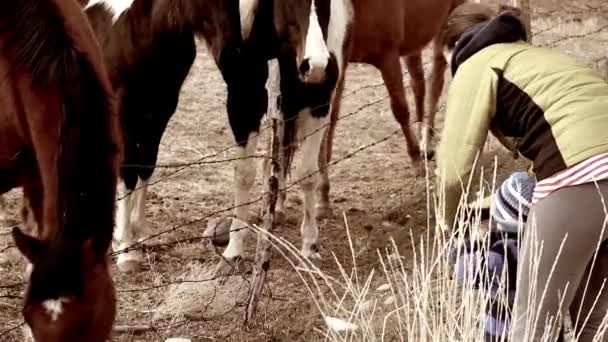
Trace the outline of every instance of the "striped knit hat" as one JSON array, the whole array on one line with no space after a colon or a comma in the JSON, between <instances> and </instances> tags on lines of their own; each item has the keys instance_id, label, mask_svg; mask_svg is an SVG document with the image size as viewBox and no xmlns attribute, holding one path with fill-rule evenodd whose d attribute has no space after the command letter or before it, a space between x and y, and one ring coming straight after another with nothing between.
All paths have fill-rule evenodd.
<instances>
[{"instance_id":1,"label":"striped knit hat","mask_svg":"<svg viewBox=\"0 0 608 342\"><path fill-rule=\"evenodd\" d=\"M499 190L495 193L494 206L492 209L492 219L500 231L507 232L517 233L521 214L522 223L526 222L530 209L533 192L536 182L532 176L525 172L515 172L503 182Z\"/></svg>"}]
</instances>

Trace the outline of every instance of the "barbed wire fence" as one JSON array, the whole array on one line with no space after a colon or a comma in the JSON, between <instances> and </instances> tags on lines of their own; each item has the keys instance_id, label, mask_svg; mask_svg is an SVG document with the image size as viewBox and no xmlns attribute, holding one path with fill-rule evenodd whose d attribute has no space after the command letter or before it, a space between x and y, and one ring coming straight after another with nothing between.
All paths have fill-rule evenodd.
<instances>
[{"instance_id":1,"label":"barbed wire fence","mask_svg":"<svg viewBox=\"0 0 608 342\"><path fill-rule=\"evenodd\" d=\"M551 11L536 11L532 8L532 32L536 45L550 47L558 47L571 41L591 38L599 34L608 34L608 5L590 6L568 4L562 8ZM232 205L208 212L201 217L183 222L150 235L123 249L111 252L111 257L134 250L156 251L166 249L185 243L194 243L213 238L191 230L186 237L163 242L151 243L154 241L203 222L216 216L232 212L238 206ZM247 275L235 267L233 275L223 275L200 279L176 279L147 287L131 288L123 288L117 283L117 294L124 294L153 291L182 284L211 283L227 276L238 276L243 278L245 286L256 289L255 299L248 301L247 318L252 318L251 307L255 312L255 305L259 299L264 285L264 273L268 271L269 265L257 264L252 276L259 280L252 283ZM235 143L191 161L181 162L159 163L155 168L171 170L147 185L151 186L170 181L172 177L188 169L205 165L230 163L243 158L220 158L226 153L243 145ZM276 189L275 169L265 181L266 192L241 205L246 206L254 204L265 203L266 223L263 229L271 231L275 223L271 218L276 200L277 191L289 191L310 177L317 175L320 171L286 183L284 189ZM214 320L233 312L237 308L237 303L223 313L211 316L199 315L187 315L180 321L163 324L118 325L114 328L116 332L134 332L153 331L159 333L185 325ZM535 18L540 17L541 19L559 17L565 22L578 21L577 16L591 14L600 19L596 27L578 33L561 32L555 25L535 25ZM4 283L0 280L0 307L4 306L15 309L20 307L25 282ZM334 167L401 134L401 129L397 129L379 138L351 150L340 157L328 163L327 168ZM389 99L388 95L383 95L363 104L350 112L339 114L338 123L355 117L366 110L382 103ZM260 129L258 135L276 138L278 118L270 115ZM23 324L17 316L14 321L0 323L0 339L14 333ZM247 157L276 164L280 146L275 143L272 149L264 154L257 154ZM366 91L385 87L383 82L361 85L343 96L343 101ZM596 67L607 65L608 53L590 59L583 57L587 62ZM258 241L258 257L261 250L271 248L263 239ZM294 144L299 144L305 139L326 127L325 126L300 138ZM268 298L279 301L283 299L272 295L271 289L266 285ZM0 257L15 246L9 245L0 248ZM0 236L10 234L10 227L0 231ZM216 247L215 254L221 258L221 253ZM153 166L130 165L140 167L151 167ZM425 69L431 62L425 62ZM135 191L142 190L136 187Z\"/></svg>"}]
</instances>

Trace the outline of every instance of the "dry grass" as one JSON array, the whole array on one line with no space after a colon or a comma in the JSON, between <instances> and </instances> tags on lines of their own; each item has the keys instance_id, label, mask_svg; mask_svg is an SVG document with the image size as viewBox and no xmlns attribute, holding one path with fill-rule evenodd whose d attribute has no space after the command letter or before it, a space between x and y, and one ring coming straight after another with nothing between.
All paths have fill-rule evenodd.
<instances>
[{"instance_id":1,"label":"dry grass","mask_svg":"<svg viewBox=\"0 0 608 342\"><path fill-rule=\"evenodd\" d=\"M446 281L450 269L441 260L441 251L427 227L434 227L434 216L428 216L427 181L414 178L406 156L403 138L396 137L335 166L331 171L333 207L336 213L347 213L348 231L341 215L322 222L320 233L323 261L318 265L317 286L306 287L311 278L306 271L295 272L289 262L295 257L284 258L275 253L256 326L243 327L242 293L248 288L240 276L231 277L223 284L207 279L208 271L218 261L215 251L208 251L197 239L205 229L205 219L153 240L149 244L176 243L172 246L146 249L148 264L142 272L134 275L115 274L119 302L117 324L153 327L137 331L121 331L113 336L114 341L160 341L173 336L187 337L195 341L314 341L327 339L373 340L431 340L439 327L466 341L477 335L475 315L482 300ZM225 112L225 87L215 66L202 48L181 94L179 107L162 140L159 159L160 164L191 161L221 151L216 159L229 159L234 151L223 149L233 144ZM171 169L157 169L153 181L164 180L151 188L147 214L155 232L197 220L232 204L232 164L222 163L192 167L171 176ZM608 9L600 0L567 3L557 0L538 0L533 3L539 13L533 23L533 31L545 31L534 38L540 44L593 31L607 24ZM337 124L335 158L377 140L398 128L386 99ZM608 29L583 37L577 37L557 43L557 47L591 63L607 54ZM19 298L20 288L13 290L0 289L0 332L21 323ZM299 246L300 204L297 191L288 194L286 223L277 229L275 234ZM346 95L365 86L381 84L380 73L368 66L353 65L348 71ZM481 161L487 171L492 169L492 162L497 155L499 177L506 172L528 166L522 161L514 161L493 142ZM0 266L3 285L22 282L23 264L12 248L0 256L8 258ZM348 113L363 105L387 96L382 85L370 87L344 99L343 113ZM357 324L364 333L345 335L328 332L323 315L349 320ZM16 218L19 192L14 190L7 197L10 216ZM0 338L4 341L19 341L21 335L16 331ZM8 236L0 234L0 252L11 243ZM584 8L585 4L605 8L597 12ZM259 196L261 181L252 190L253 196ZM252 217L259 213L259 205L252 205ZM252 238L246 253L254 256ZM387 291L376 291L384 283L390 283ZM442 298L447 290L453 290L451 299ZM442 127L442 113L438 114L437 128ZM570 7L583 8L577 13L570 13ZM468 315L469 319L454 319Z\"/></svg>"}]
</instances>

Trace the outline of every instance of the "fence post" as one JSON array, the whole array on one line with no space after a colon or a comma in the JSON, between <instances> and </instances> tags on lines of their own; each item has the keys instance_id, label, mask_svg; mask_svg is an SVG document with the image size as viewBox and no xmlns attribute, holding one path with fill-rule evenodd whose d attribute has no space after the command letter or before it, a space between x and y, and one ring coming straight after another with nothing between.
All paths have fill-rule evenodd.
<instances>
[{"instance_id":1,"label":"fence post","mask_svg":"<svg viewBox=\"0 0 608 342\"><path fill-rule=\"evenodd\" d=\"M277 61L271 61L269 67L269 79L268 83L270 104L267 117L270 122L271 130L272 134L267 146L267 150L270 155L270 159L264 160L264 168L263 176L267 178L264 183L263 220L262 228L265 232L258 233L255 262L247 306L245 312L245 323L249 322L254 318L256 310L263 288L270 265L270 261L272 248L268 234L273 232L275 224L275 210L279 192L279 178L281 170L281 161L280 159L282 126L280 110L276 105L276 97L279 93L279 88L280 76Z\"/></svg>"}]
</instances>

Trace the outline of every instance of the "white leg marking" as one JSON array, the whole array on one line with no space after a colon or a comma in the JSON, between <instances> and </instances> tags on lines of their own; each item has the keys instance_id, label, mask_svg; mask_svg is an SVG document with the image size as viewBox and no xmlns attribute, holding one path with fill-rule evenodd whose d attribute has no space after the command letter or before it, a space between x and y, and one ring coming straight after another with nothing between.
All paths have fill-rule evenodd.
<instances>
[{"instance_id":1,"label":"white leg marking","mask_svg":"<svg viewBox=\"0 0 608 342\"><path fill-rule=\"evenodd\" d=\"M258 141L257 132L252 132L245 148L240 148L238 154L237 158L244 158L235 161L235 177L236 187L234 217L238 219L232 221L230 232L230 239L228 245L223 253L224 258L231 259L237 257L242 256L244 248L244 241L248 232L247 226L249 205L244 205L250 201L250 191L256 178L256 165L253 158L246 158L253 156L256 150Z\"/></svg>"},{"instance_id":2,"label":"white leg marking","mask_svg":"<svg viewBox=\"0 0 608 342\"><path fill-rule=\"evenodd\" d=\"M319 82L323 79L330 55L324 38L317 14L315 3L315 0L311 1L311 6L309 24L305 40L305 44L304 59L308 61L310 68L306 76L306 80L309 82Z\"/></svg>"},{"instance_id":3,"label":"white leg marking","mask_svg":"<svg viewBox=\"0 0 608 342\"><path fill-rule=\"evenodd\" d=\"M113 22L114 24L118 20L122 13L128 10L133 4L134 0L90 0L85 7L85 10L95 5L100 5L107 9L111 13Z\"/></svg>"},{"instance_id":4,"label":"white leg marking","mask_svg":"<svg viewBox=\"0 0 608 342\"><path fill-rule=\"evenodd\" d=\"M134 239L142 238L142 235L148 233L148 225L145 212L145 206L147 194L148 186L148 180L143 180L139 178L135 190L132 195L133 199L133 204L131 216L131 226L133 230Z\"/></svg>"},{"instance_id":5,"label":"white leg marking","mask_svg":"<svg viewBox=\"0 0 608 342\"><path fill-rule=\"evenodd\" d=\"M328 34L328 41L327 45L329 50L336 56L340 71L344 70L343 59L344 59L344 55L343 51L348 28L353 19L353 11L351 2L348 0L331 0L330 15Z\"/></svg>"},{"instance_id":6,"label":"white leg marking","mask_svg":"<svg viewBox=\"0 0 608 342\"><path fill-rule=\"evenodd\" d=\"M315 190L318 178L318 157L322 140L329 117L319 118L312 118L309 108L299 112L298 133L298 140L302 142L301 145L302 160L296 172L296 181L300 182L303 198L304 214L301 226L301 233L303 241L302 250L302 254L306 257L320 257L316 251L316 245L318 237L318 227L316 217L315 194Z\"/></svg>"},{"instance_id":7,"label":"white leg marking","mask_svg":"<svg viewBox=\"0 0 608 342\"><path fill-rule=\"evenodd\" d=\"M127 190L125 184L121 181L118 186L117 196L122 199L118 201L116 213L116 228L114 232L114 250L117 251L122 250L134 244L135 240L135 235L133 229L134 226L131 221L131 218L133 210L135 193ZM117 258L117 265L120 270L124 272L133 271L140 259L141 259L137 251L129 251L129 252L119 254Z\"/></svg>"},{"instance_id":8,"label":"white leg marking","mask_svg":"<svg viewBox=\"0 0 608 342\"><path fill-rule=\"evenodd\" d=\"M124 182L120 181L117 187L117 197L119 198L116 213L116 227L114 233L114 238L117 244L116 248L120 248L120 246L129 241L132 236L130 221L132 211L133 193L126 188Z\"/></svg>"},{"instance_id":9,"label":"white leg marking","mask_svg":"<svg viewBox=\"0 0 608 342\"><path fill-rule=\"evenodd\" d=\"M34 267L32 263L26 261L25 273L25 277L29 279L30 276L33 270L33 266Z\"/></svg>"},{"instance_id":10,"label":"white leg marking","mask_svg":"<svg viewBox=\"0 0 608 342\"><path fill-rule=\"evenodd\" d=\"M51 321L56 321L63 312L63 303L66 303L70 301L66 298L61 297L57 299L50 299L43 302L42 301L42 305L45 309L47 314L51 316Z\"/></svg>"},{"instance_id":11,"label":"white leg marking","mask_svg":"<svg viewBox=\"0 0 608 342\"><path fill-rule=\"evenodd\" d=\"M258 5L258 0L239 0L239 9L241 28L242 39L245 40L248 38L251 31Z\"/></svg>"}]
</instances>

